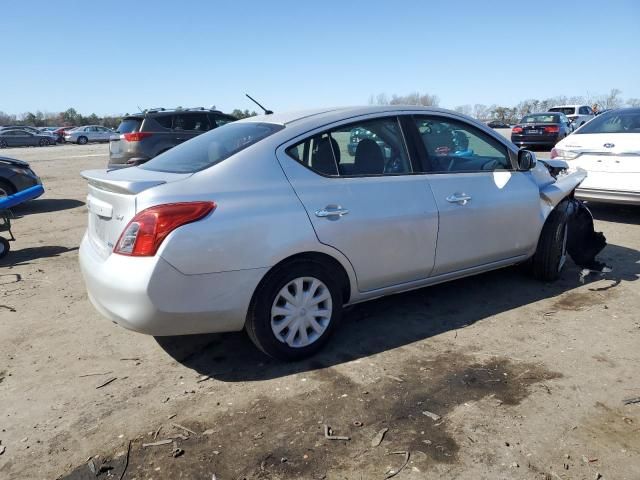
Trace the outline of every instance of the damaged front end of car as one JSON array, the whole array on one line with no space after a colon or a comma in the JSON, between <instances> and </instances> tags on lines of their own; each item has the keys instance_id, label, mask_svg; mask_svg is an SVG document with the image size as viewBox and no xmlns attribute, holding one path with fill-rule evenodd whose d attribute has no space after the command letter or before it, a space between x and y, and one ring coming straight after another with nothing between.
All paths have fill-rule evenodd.
<instances>
[{"instance_id":1,"label":"damaged front end of car","mask_svg":"<svg viewBox=\"0 0 640 480\"><path fill-rule=\"evenodd\" d=\"M567 230L566 251L571 257L575 264L591 272L598 272L611 271L606 265L596 260L596 256L606 247L606 238L602 232L596 232L592 214L584 202L574 197L575 189L583 182L587 175L586 171L582 169L572 169L567 162L560 160L553 160L539 159L532 171L533 176L540 188L541 212L545 220L554 209L561 209L566 213L567 221Z\"/></svg>"}]
</instances>

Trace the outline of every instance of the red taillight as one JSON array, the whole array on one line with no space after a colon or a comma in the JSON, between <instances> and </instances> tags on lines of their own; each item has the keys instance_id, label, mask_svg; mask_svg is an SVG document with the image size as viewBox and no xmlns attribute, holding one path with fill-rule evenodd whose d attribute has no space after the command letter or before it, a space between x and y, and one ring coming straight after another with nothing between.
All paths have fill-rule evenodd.
<instances>
[{"instance_id":1,"label":"red taillight","mask_svg":"<svg viewBox=\"0 0 640 480\"><path fill-rule=\"evenodd\" d=\"M202 219L216 208L216 204L212 202L189 202L187 203L177 203L160 205L148 208L138 213L129 223L121 235L114 249L114 253L131 256L154 256L161 243L172 231L181 226Z\"/></svg>"},{"instance_id":2,"label":"red taillight","mask_svg":"<svg viewBox=\"0 0 640 480\"><path fill-rule=\"evenodd\" d=\"M512 133L518 134L523 132L523 128L519 126L517 126L512 129Z\"/></svg>"},{"instance_id":3,"label":"red taillight","mask_svg":"<svg viewBox=\"0 0 640 480\"><path fill-rule=\"evenodd\" d=\"M558 133L559 131L559 126L547 126L545 127L544 128L544 132L547 133Z\"/></svg>"},{"instance_id":4,"label":"red taillight","mask_svg":"<svg viewBox=\"0 0 640 480\"><path fill-rule=\"evenodd\" d=\"M123 135L125 140L133 142L139 141L145 138L152 136L152 132L133 132L131 133L126 133Z\"/></svg>"}]
</instances>

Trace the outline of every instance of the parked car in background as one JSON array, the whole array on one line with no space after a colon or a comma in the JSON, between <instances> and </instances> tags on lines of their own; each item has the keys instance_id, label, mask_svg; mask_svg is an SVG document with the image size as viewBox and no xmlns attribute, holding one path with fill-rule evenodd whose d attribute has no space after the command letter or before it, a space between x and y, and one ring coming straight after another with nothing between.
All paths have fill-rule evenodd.
<instances>
[{"instance_id":1,"label":"parked car in background","mask_svg":"<svg viewBox=\"0 0 640 480\"><path fill-rule=\"evenodd\" d=\"M271 356L287 359L304 358L320 348L339 324L343 306L531 260L533 275L546 281L558 278L566 259L568 226L573 208L584 208L570 198L586 174L583 170L565 174L556 182L552 169L480 122L448 110L411 106L380 106L272 114L244 119L207 132L134 168L81 172L88 183L88 225L78 256L90 299L101 313L126 328L153 335L173 335L246 330L256 345ZM349 139L355 129L363 133L352 158L349 154Z\"/></svg>"},{"instance_id":2,"label":"parked car in background","mask_svg":"<svg viewBox=\"0 0 640 480\"><path fill-rule=\"evenodd\" d=\"M56 141L54 137L47 133L38 132L36 134L32 131L20 128L9 128L7 129L0 130L0 148L27 146L44 146L55 145Z\"/></svg>"},{"instance_id":3,"label":"parked car in background","mask_svg":"<svg viewBox=\"0 0 640 480\"><path fill-rule=\"evenodd\" d=\"M0 131L4 130L13 129L19 129L28 131L34 133L44 133L38 128L30 126L12 125L10 126L6 126L0 127Z\"/></svg>"},{"instance_id":4,"label":"parked car in background","mask_svg":"<svg viewBox=\"0 0 640 480\"><path fill-rule=\"evenodd\" d=\"M640 205L640 108L623 108L602 113L564 140L558 143L551 153L551 158L565 160L573 166L585 169L589 176L576 192L577 197L589 201Z\"/></svg>"},{"instance_id":5,"label":"parked car in background","mask_svg":"<svg viewBox=\"0 0 640 480\"><path fill-rule=\"evenodd\" d=\"M498 120L492 120L494 121L490 121L486 124L491 128L495 128L493 129L500 128L510 128L512 127L508 124L502 121Z\"/></svg>"},{"instance_id":6,"label":"parked car in background","mask_svg":"<svg viewBox=\"0 0 640 480\"><path fill-rule=\"evenodd\" d=\"M82 145L92 142L108 142L110 137L115 132L111 129L97 125L91 125L87 126L81 126L71 130L67 130L64 135L65 142L75 143Z\"/></svg>"},{"instance_id":7,"label":"parked car in background","mask_svg":"<svg viewBox=\"0 0 640 480\"><path fill-rule=\"evenodd\" d=\"M537 113L525 115L518 124L513 127L511 135L511 141L515 144L524 148L537 146L548 147L552 147L559 141L563 139L572 133L573 129L568 118L562 113L549 112L547 113Z\"/></svg>"},{"instance_id":8,"label":"parked car in background","mask_svg":"<svg viewBox=\"0 0 640 480\"><path fill-rule=\"evenodd\" d=\"M574 125L576 129L583 125L595 117L595 114L591 107L587 105L562 105L550 108L549 111L551 112L564 113Z\"/></svg>"},{"instance_id":9,"label":"parked car in background","mask_svg":"<svg viewBox=\"0 0 640 480\"><path fill-rule=\"evenodd\" d=\"M14 194L25 189L42 183L40 179L30 167L29 163L19 160L0 156L0 198Z\"/></svg>"},{"instance_id":10,"label":"parked car in background","mask_svg":"<svg viewBox=\"0 0 640 480\"><path fill-rule=\"evenodd\" d=\"M61 127L54 131L54 133L57 137L58 139L58 143L62 143L65 141L64 136L67 132L75 129L78 127L72 126L64 126L66 127Z\"/></svg>"},{"instance_id":11,"label":"parked car in background","mask_svg":"<svg viewBox=\"0 0 640 480\"><path fill-rule=\"evenodd\" d=\"M119 168L141 164L170 149L177 145L208 131L237 120L236 118L216 110L202 108L190 109L167 109L162 108L148 110L142 113L126 116L117 129L116 134L111 136L108 168Z\"/></svg>"}]
</instances>

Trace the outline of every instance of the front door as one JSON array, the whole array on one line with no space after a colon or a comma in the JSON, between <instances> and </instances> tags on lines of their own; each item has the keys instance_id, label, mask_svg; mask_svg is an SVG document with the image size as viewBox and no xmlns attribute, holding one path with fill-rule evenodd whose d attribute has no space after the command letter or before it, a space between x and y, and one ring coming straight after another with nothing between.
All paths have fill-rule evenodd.
<instances>
[{"instance_id":1,"label":"front door","mask_svg":"<svg viewBox=\"0 0 640 480\"><path fill-rule=\"evenodd\" d=\"M407 154L397 117L385 117L335 127L318 133L278 150L278 159L308 214L319 241L342 252L353 265L360 291L369 291L426 278L433 269L438 227L438 215L433 197L426 187L424 176L412 175L412 166Z\"/></svg>"},{"instance_id":2,"label":"front door","mask_svg":"<svg viewBox=\"0 0 640 480\"><path fill-rule=\"evenodd\" d=\"M440 214L436 259L433 275L443 274L480 266L525 255L535 248L541 225L539 205L539 189L528 173L515 170L506 146L491 136L470 124L445 117L415 117L415 123L426 152L429 173L427 177Z\"/></svg>"}]
</instances>

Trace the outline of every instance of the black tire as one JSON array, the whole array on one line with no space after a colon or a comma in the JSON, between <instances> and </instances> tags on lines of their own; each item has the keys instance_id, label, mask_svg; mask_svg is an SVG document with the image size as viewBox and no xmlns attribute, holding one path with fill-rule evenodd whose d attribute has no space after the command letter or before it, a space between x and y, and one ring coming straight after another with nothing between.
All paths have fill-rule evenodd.
<instances>
[{"instance_id":1,"label":"black tire","mask_svg":"<svg viewBox=\"0 0 640 480\"><path fill-rule=\"evenodd\" d=\"M0 259L4 258L9 252L10 250L10 244L8 240L3 237L0 237Z\"/></svg>"},{"instance_id":2,"label":"black tire","mask_svg":"<svg viewBox=\"0 0 640 480\"><path fill-rule=\"evenodd\" d=\"M537 249L531 260L531 267L533 276L537 279L543 281L553 281L558 279L567 257L567 241L568 223L567 202L561 202L549 215L544 225L538 242Z\"/></svg>"},{"instance_id":3,"label":"black tire","mask_svg":"<svg viewBox=\"0 0 640 480\"><path fill-rule=\"evenodd\" d=\"M336 279L340 277L320 263L310 260L296 260L279 267L268 274L258 287L252 300L248 313L245 328L250 338L257 347L268 355L281 360L289 361L298 360L312 355L322 348L338 325L342 316L342 307L343 299L341 286ZM284 288L293 281L302 277L310 277L321 281L329 292L332 307L329 321L322 334L309 345L297 347L291 346L277 338L272 328L272 308L277 297ZM289 331L287 326L284 331Z\"/></svg>"},{"instance_id":4,"label":"black tire","mask_svg":"<svg viewBox=\"0 0 640 480\"><path fill-rule=\"evenodd\" d=\"M49 145L49 143L48 139L44 138L41 138L39 141L39 145L40 147L44 147Z\"/></svg>"},{"instance_id":5,"label":"black tire","mask_svg":"<svg viewBox=\"0 0 640 480\"><path fill-rule=\"evenodd\" d=\"M7 142L4 140L0 140L0 148L7 148L8 146Z\"/></svg>"},{"instance_id":6,"label":"black tire","mask_svg":"<svg viewBox=\"0 0 640 480\"><path fill-rule=\"evenodd\" d=\"M12 184L5 180L0 179L0 198L16 193L16 190Z\"/></svg>"},{"instance_id":7,"label":"black tire","mask_svg":"<svg viewBox=\"0 0 640 480\"><path fill-rule=\"evenodd\" d=\"M80 145L84 145L88 143L88 138L85 136L80 136L77 141L78 144Z\"/></svg>"}]
</instances>

